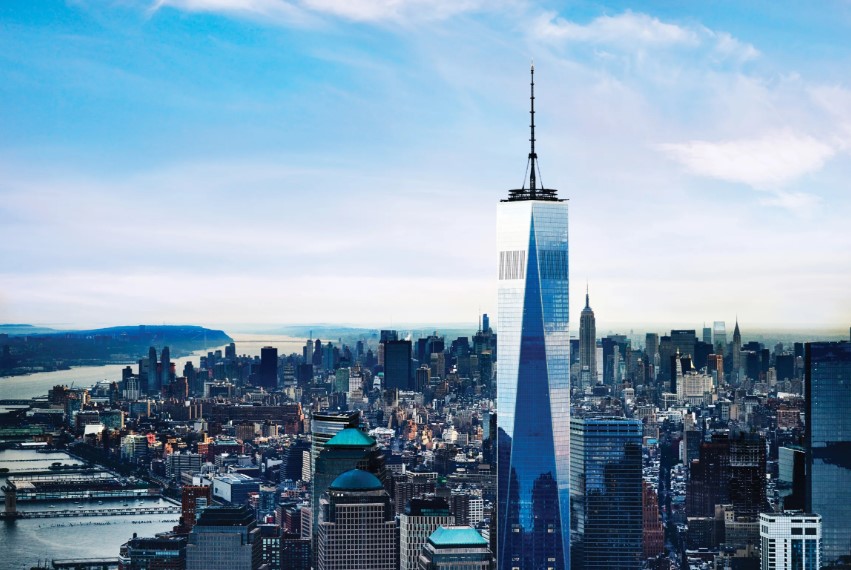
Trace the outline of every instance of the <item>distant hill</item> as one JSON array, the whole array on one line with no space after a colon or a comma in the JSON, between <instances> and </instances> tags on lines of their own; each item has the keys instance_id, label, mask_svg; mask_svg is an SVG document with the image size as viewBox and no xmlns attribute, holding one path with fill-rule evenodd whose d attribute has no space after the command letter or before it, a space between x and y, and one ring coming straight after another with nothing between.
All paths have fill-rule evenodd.
<instances>
[{"instance_id":1,"label":"distant hill","mask_svg":"<svg viewBox=\"0 0 851 570\"><path fill-rule=\"evenodd\" d=\"M165 346L169 346L172 357L177 358L195 351L232 342L232 338L223 331L188 325L150 325L122 326L88 330L59 330L23 325L0 325L0 376L24 374L35 371L65 369L72 366L133 363L147 356L149 347L153 346L160 350Z\"/></svg>"}]
</instances>

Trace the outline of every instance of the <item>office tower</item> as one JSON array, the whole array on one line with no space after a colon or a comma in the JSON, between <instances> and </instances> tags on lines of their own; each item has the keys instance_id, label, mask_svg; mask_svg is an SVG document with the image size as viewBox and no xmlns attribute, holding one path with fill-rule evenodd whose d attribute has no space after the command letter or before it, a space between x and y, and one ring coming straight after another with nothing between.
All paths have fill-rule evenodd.
<instances>
[{"instance_id":1,"label":"office tower","mask_svg":"<svg viewBox=\"0 0 851 570\"><path fill-rule=\"evenodd\" d=\"M715 517L715 505L729 503L730 459L730 437L726 434L713 434L711 440L702 442L700 446L699 460L693 461L689 467L689 479L686 491L686 514L690 517Z\"/></svg>"},{"instance_id":2,"label":"office tower","mask_svg":"<svg viewBox=\"0 0 851 570\"><path fill-rule=\"evenodd\" d=\"M732 505L737 519L754 519L768 506L765 494L766 486L766 443L764 437L757 433L738 432L731 435L730 440L730 480L729 487L730 501Z\"/></svg>"},{"instance_id":3,"label":"office tower","mask_svg":"<svg viewBox=\"0 0 851 570\"><path fill-rule=\"evenodd\" d=\"M782 510L792 510L803 511L806 507L806 480L805 476L806 470L806 454L803 448L790 446L778 448L778 474L776 487L781 500Z\"/></svg>"},{"instance_id":4,"label":"office tower","mask_svg":"<svg viewBox=\"0 0 851 570\"><path fill-rule=\"evenodd\" d=\"M276 389L278 385L278 353L277 348L269 346L261 348L261 356L260 367L258 377L258 385L269 391Z\"/></svg>"},{"instance_id":5,"label":"office tower","mask_svg":"<svg viewBox=\"0 0 851 570\"><path fill-rule=\"evenodd\" d=\"M416 379L415 383L414 390L418 392L423 392L428 385L430 377L431 371L430 367L425 365L421 365L416 371Z\"/></svg>"},{"instance_id":6,"label":"office tower","mask_svg":"<svg viewBox=\"0 0 851 570\"><path fill-rule=\"evenodd\" d=\"M247 504L236 507L208 507L203 510L189 536L189 541L186 548L186 570L258 570L262 562L262 548L259 530L254 519L254 512Z\"/></svg>"},{"instance_id":7,"label":"office tower","mask_svg":"<svg viewBox=\"0 0 851 570\"><path fill-rule=\"evenodd\" d=\"M162 391L162 389L170 384L172 376L171 375L171 364L169 346L164 346L161 353L161 378L158 393Z\"/></svg>"},{"instance_id":8,"label":"office tower","mask_svg":"<svg viewBox=\"0 0 851 570\"><path fill-rule=\"evenodd\" d=\"M318 530L318 570L398 570L398 563L396 548L397 531L394 512L389 495L378 478L366 471L353 469L338 476L321 497Z\"/></svg>"},{"instance_id":9,"label":"office tower","mask_svg":"<svg viewBox=\"0 0 851 570\"><path fill-rule=\"evenodd\" d=\"M225 358L230 359L235 359L236 357L236 348L235 343L232 342L225 346Z\"/></svg>"},{"instance_id":10,"label":"office tower","mask_svg":"<svg viewBox=\"0 0 851 570\"><path fill-rule=\"evenodd\" d=\"M486 333L491 331L489 317L487 313L482 314L482 323L481 330Z\"/></svg>"},{"instance_id":11,"label":"office tower","mask_svg":"<svg viewBox=\"0 0 851 570\"><path fill-rule=\"evenodd\" d=\"M821 568L822 534L822 518L817 514L791 513L763 513L759 515L761 551L760 570L816 570Z\"/></svg>"},{"instance_id":12,"label":"office tower","mask_svg":"<svg viewBox=\"0 0 851 570\"><path fill-rule=\"evenodd\" d=\"M409 501L415 498L436 493L437 472L410 472L404 473L396 474L393 481L394 501L397 515L405 512Z\"/></svg>"},{"instance_id":13,"label":"office tower","mask_svg":"<svg viewBox=\"0 0 851 570\"><path fill-rule=\"evenodd\" d=\"M532 146L529 155L529 187L509 191L509 197L498 204L497 215L499 332L498 337L499 371L498 376L498 494L497 519L498 567L506 569L569 568L569 405L568 204L557 197L557 191L536 186L537 158L534 147L534 84L532 80Z\"/></svg>"},{"instance_id":14,"label":"office tower","mask_svg":"<svg viewBox=\"0 0 851 570\"><path fill-rule=\"evenodd\" d=\"M389 340L384 343L384 384L383 389L390 389L409 390L413 387L411 386L412 372L412 343L408 340Z\"/></svg>"},{"instance_id":15,"label":"office tower","mask_svg":"<svg viewBox=\"0 0 851 570\"><path fill-rule=\"evenodd\" d=\"M672 330L670 335L674 351L683 356L694 356L695 352L695 345L697 341L696 332L693 328L689 330Z\"/></svg>"},{"instance_id":16,"label":"office tower","mask_svg":"<svg viewBox=\"0 0 851 570\"><path fill-rule=\"evenodd\" d=\"M672 377L672 358L676 353L673 346L672 341L670 336L664 335L659 338L658 352L659 354L659 371L657 379L658 384L663 387L670 384Z\"/></svg>"},{"instance_id":17,"label":"office tower","mask_svg":"<svg viewBox=\"0 0 851 570\"><path fill-rule=\"evenodd\" d=\"M727 351L727 347L726 326L724 321L715 321L713 324L714 349L716 353L723 356Z\"/></svg>"},{"instance_id":18,"label":"office tower","mask_svg":"<svg viewBox=\"0 0 851 570\"><path fill-rule=\"evenodd\" d=\"M645 352L648 362L654 366L654 367L658 365L659 348L659 337L658 333L646 333L645 342Z\"/></svg>"},{"instance_id":19,"label":"office tower","mask_svg":"<svg viewBox=\"0 0 851 570\"><path fill-rule=\"evenodd\" d=\"M571 563L573 569L615 568L622 569L641 569L643 556L642 540L644 529L642 462L642 444L643 428L640 420L617 418L572 418L570 428L571 461L570 486L572 509Z\"/></svg>"},{"instance_id":20,"label":"office tower","mask_svg":"<svg viewBox=\"0 0 851 570\"><path fill-rule=\"evenodd\" d=\"M410 500L400 518L400 570L418 570L421 551L429 536L440 526L450 526L454 524L454 518L450 513L449 506L446 500L442 498L416 498Z\"/></svg>"},{"instance_id":21,"label":"office tower","mask_svg":"<svg viewBox=\"0 0 851 570\"><path fill-rule=\"evenodd\" d=\"M581 371L588 370L593 384L596 378L596 333L595 316L593 311L590 306L588 290L586 286L586 304L581 313L580 319L579 344L579 362Z\"/></svg>"},{"instance_id":22,"label":"office tower","mask_svg":"<svg viewBox=\"0 0 851 570\"><path fill-rule=\"evenodd\" d=\"M344 412L317 412L312 415L311 424L311 473L315 464L315 460L324 447L325 443L342 430L348 428L356 428L360 423L360 411L348 411Z\"/></svg>"},{"instance_id":23,"label":"office tower","mask_svg":"<svg viewBox=\"0 0 851 570\"><path fill-rule=\"evenodd\" d=\"M316 458L312 481L312 490L311 500L313 516L313 538L316 545L319 516L321 510L320 499L331 484L338 476L345 472L356 468L376 475L383 484L386 478L383 453L378 446L375 439L356 428L347 428L340 431L324 444L323 449Z\"/></svg>"},{"instance_id":24,"label":"office tower","mask_svg":"<svg viewBox=\"0 0 851 570\"><path fill-rule=\"evenodd\" d=\"M398 341L398 331L390 329L380 330L379 343L385 343L391 341Z\"/></svg>"},{"instance_id":25,"label":"office tower","mask_svg":"<svg viewBox=\"0 0 851 570\"><path fill-rule=\"evenodd\" d=\"M823 557L826 563L830 563L842 556L851 556L851 458L851 367L851 342L818 342L805 344L805 414L806 479L807 483L806 511L822 516Z\"/></svg>"},{"instance_id":26,"label":"office tower","mask_svg":"<svg viewBox=\"0 0 851 570\"><path fill-rule=\"evenodd\" d=\"M712 340L712 329L709 327L704 326L702 336L703 336L702 341L703 342L708 344L711 346L713 345Z\"/></svg>"},{"instance_id":27,"label":"office tower","mask_svg":"<svg viewBox=\"0 0 851 570\"><path fill-rule=\"evenodd\" d=\"M714 379L716 386L721 386L725 383L724 378L723 356L720 354L710 354L707 358L707 371Z\"/></svg>"},{"instance_id":28,"label":"office tower","mask_svg":"<svg viewBox=\"0 0 851 570\"><path fill-rule=\"evenodd\" d=\"M159 393L161 386L161 378L158 372L158 361L156 347L150 346L147 364L147 371L145 389L144 387L146 393Z\"/></svg>"},{"instance_id":29,"label":"office tower","mask_svg":"<svg viewBox=\"0 0 851 570\"><path fill-rule=\"evenodd\" d=\"M281 557L283 530L280 526L273 524L262 524L257 526L260 530L261 550L261 559L265 570L282 570ZM291 570L287 567L286 570Z\"/></svg>"},{"instance_id":30,"label":"office tower","mask_svg":"<svg viewBox=\"0 0 851 570\"><path fill-rule=\"evenodd\" d=\"M281 568L287 570L310 570L311 564L310 540L302 539L297 535L293 534L284 534L281 543Z\"/></svg>"},{"instance_id":31,"label":"office tower","mask_svg":"<svg viewBox=\"0 0 851 570\"><path fill-rule=\"evenodd\" d=\"M422 549L419 559L419 564L415 568L419 570L492 570L492 555L487 542L476 530L468 526L440 526L428 538Z\"/></svg>"}]
</instances>

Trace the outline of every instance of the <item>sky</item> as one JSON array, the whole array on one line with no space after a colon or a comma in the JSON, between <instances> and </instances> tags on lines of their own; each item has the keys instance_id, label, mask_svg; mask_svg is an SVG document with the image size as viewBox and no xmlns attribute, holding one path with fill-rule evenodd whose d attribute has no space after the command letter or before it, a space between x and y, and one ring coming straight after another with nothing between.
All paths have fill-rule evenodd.
<instances>
[{"instance_id":1,"label":"sky","mask_svg":"<svg viewBox=\"0 0 851 570\"><path fill-rule=\"evenodd\" d=\"M847 328L851 323L851 2L740 1L540 2L513 0L10 0L0 3L0 321L69 327L148 323L271 326L300 323L343 323L385 327L410 323L475 323L479 312L496 313L495 217L497 201L522 184L528 149L529 65L535 63L537 147L543 182L570 201L570 319L577 325L587 282L599 327L665 324L698 327L717 319L752 327Z\"/></svg>"}]
</instances>

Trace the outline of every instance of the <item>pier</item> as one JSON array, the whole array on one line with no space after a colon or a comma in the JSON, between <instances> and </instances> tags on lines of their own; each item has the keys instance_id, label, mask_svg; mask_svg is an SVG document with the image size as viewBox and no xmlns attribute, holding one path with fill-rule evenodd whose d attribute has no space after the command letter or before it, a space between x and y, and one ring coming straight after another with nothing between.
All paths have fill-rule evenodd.
<instances>
[{"instance_id":1,"label":"pier","mask_svg":"<svg viewBox=\"0 0 851 570\"><path fill-rule=\"evenodd\" d=\"M144 507L131 507L100 509L76 509L33 511L0 512L0 519L4 520L9 519L59 518L66 517L109 516L143 515L154 514L181 514L181 507L176 505L170 505L168 506Z\"/></svg>"}]
</instances>

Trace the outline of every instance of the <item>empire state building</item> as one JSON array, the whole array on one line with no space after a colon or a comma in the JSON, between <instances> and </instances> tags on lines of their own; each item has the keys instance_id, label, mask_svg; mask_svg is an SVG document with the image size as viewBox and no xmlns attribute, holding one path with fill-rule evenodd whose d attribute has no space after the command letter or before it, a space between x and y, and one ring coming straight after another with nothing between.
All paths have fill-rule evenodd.
<instances>
[{"instance_id":1,"label":"empire state building","mask_svg":"<svg viewBox=\"0 0 851 570\"><path fill-rule=\"evenodd\" d=\"M542 186L535 148L534 70L532 66L530 108L531 148L527 161L528 186L510 191L508 197L500 202L497 209L498 283L498 393L497 397L498 451L497 557L499 570L568 570L570 549L569 436L570 414L569 379L568 204L557 196L557 191Z\"/></svg>"}]
</instances>

